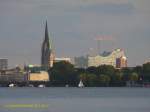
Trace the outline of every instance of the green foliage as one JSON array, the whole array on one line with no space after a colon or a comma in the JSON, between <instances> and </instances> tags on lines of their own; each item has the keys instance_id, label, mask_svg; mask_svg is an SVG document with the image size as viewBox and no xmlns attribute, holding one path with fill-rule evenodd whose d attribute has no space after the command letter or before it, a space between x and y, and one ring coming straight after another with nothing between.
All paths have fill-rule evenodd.
<instances>
[{"instance_id":1,"label":"green foliage","mask_svg":"<svg viewBox=\"0 0 150 112\"><path fill-rule=\"evenodd\" d=\"M133 72L135 72L139 74L139 75L142 74L143 69L142 66L135 66L137 67L133 68Z\"/></svg>"},{"instance_id":2,"label":"green foliage","mask_svg":"<svg viewBox=\"0 0 150 112\"><path fill-rule=\"evenodd\" d=\"M94 74L88 74L88 82L89 86L96 86L97 78L98 77Z\"/></svg>"},{"instance_id":3,"label":"green foliage","mask_svg":"<svg viewBox=\"0 0 150 112\"><path fill-rule=\"evenodd\" d=\"M98 67L97 68L98 74L106 74L110 76L112 76L114 74L115 70L115 68L113 66L109 65L102 65Z\"/></svg>"},{"instance_id":4,"label":"green foliage","mask_svg":"<svg viewBox=\"0 0 150 112\"><path fill-rule=\"evenodd\" d=\"M126 68L128 67L121 69L121 71L123 75L123 81L128 81L129 79L130 74L133 72L131 68Z\"/></svg>"},{"instance_id":5,"label":"green foliage","mask_svg":"<svg viewBox=\"0 0 150 112\"><path fill-rule=\"evenodd\" d=\"M93 66L89 67L85 70L89 73L94 74L98 74L98 68Z\"/></svg>"},{"instance_id":6,"label":"green foliage","mask_svg":"<svg viewBox=\"0 0 150 112\"><path fill-rule=\"evenodd\" d=\"M97 67L90 67L86 69L82 68L74 68L74 66L73 65L69 63L64 61L64 62L56 62L51 70L49 70L50 77L52 82L56 84L56 83L60 83L60 85L63 85L68 84L73 86L77 86L80 80L82 80L85 86L122 86L124 85L125 87L125 82L128 81L139 81L139 80L142 76L142 81L150 81L150 63L144 64L143 66L139 66L131 68L116 69L112 66L108 65L104 65Z\"/></svg>"},{"instance_id":7,"label":"green foliage","mask_svg":"<svg viewBox=\"0 0 150 112\"><path fill-rule=\"evenodd\" d=\"M112 77L112 81L114 81L118 82L122 81L123 77L123 73L119 70L118 71L117 69Z\"/></svg>"},{"instance_id":8,"label":"green foliage","mask_svg":"<svg viewBox=\"0 0 150 112\"><path fill-rule=\"evenodd\" d=\"M108 75L103 75L103 74L99 76L99 78L100 84L105 85L107 85L108 86L111 79Z\"/></svg>"},{"instance_id":9,"label":"green foliage","mask_svg":"<svg viewBox=\"0 0 150 112\"><path fill-rule=\"evenodd\" d=\"M143 64L143 72L145 73L149 73L150 75L150 61L149 63Z\"/></svg>"},{"instance_id":10,"label":"green foliage","mask_svg":"<svg viewBox=\"0 0 150 112\"><path fill-rule=\"evenodd\" d=\"M86 73L82 73L79 75L79 79L83 81L83 82L87 82L88 80L88 75Z\"/></svg>"},{"instance_id":11,"label":"green foliage","mask_svg":"<svg viewBox=\"0 0 150 112\"><path fill-rule=\"evenodd\" d=\"M80 80L82 80L85 85L88 86L96 86L96 84L97 76L95 74L85 73L81 73L79 76Z\"/></svg>"},{"instance_id":12,"label":"green foliage","mask_svg":"<svg viewBox=\"0 0 150 112\"><path fill-rule=\"evenodd\" d=\"M74 71L74 66L68 62L64 61L60 61L62 62L58 62L54 63L53 69L56 69L61 71L62 72L70 72Z\"/></svg>"},{"instance_id":13,"label":"green foliage","mask_svg":"<svg viewBox=\"0 0 150 112\"><path fill-rule=\"evenodd\" d=\"M54 82L60 83L64 85L64 84L68 84L72 85L72 83L76 81L77 83L77 79L75 70L73 65L67 62L63 61L61 62L54 63L54 65L52 69L50 70L51 72L50 73L51 77L50 75L51 79L51 81L56 81Z\"/></svg>"},{"instance_id":14,"label":"green foliage","mask_svg":"<svg viewBox=\"0 0 150 112\"><path fill-rule=\"evenodd\" d=\"M134 72L135 73L132 73L129 77L130 80L133 81L137 81L138 79L138 74Z\"/></svg>"},{"instance_id":15,"label":"green foliage","mask_svg":"<svg viewBox=\"0 0 150 112\"><path fill-rule=\"evenodd\" d=\"M143 68L142 75L143 81L148 82L150 82L150 62L143 64Z\"/></svg>"},{"instance_id":16,"label":"green foliage","mask_svg":"<svg viewBox=\"0 0 150 112\"><path fill-rule=\"evenodd\" d=\"M100 82L104 83L108 83L110 81L110 77L106 75L100 75L99 78Z\"/></svg>"}]
</instances>

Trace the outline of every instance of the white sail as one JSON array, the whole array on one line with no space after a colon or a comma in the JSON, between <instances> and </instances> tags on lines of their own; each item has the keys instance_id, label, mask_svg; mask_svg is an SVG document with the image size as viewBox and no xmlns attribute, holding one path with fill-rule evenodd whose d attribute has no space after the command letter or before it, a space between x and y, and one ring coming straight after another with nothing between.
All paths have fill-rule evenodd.
<instances>
[{"instance_id":1,"label":"white sail","mask_svg":"<svg viewBox=\"0 0 150 112\"><path fill-rule=\"evenodd\" d=\"M44 88L46 86L42 84L41 84L37 86L40 88Z\"/></svg>"},{"instance_id":2,"label":"white sail","mask_svg":"<svg viewBox=\"0 0 150 112\"><path fill-rule=\"evenodd\" d=\"M78 85L78 87L82 88L83 86L84 88L84 85L81 79Z\"/></svg>"},{"instance_id":3,"label":"white sail","mask_svg":"<svg viewBox=\"0 0 150 112\"><path fill-rule=\"evenodd\" d=\"M8 85L10 86L8 87L12 87L16 86L12 83Z\"/></svg>"}]
</instances>

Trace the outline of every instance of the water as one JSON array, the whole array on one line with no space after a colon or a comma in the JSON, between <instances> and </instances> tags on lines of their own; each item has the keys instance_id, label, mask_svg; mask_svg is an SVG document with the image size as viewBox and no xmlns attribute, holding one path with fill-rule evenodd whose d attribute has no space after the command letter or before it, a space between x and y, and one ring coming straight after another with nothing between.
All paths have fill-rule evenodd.
<instances>
[{"instance_id":1,"label":"water","mask_svg":"<svg viewBox=\"0 0 150 112\"><path fill-rule=\"evenodd\" d=\"M0 112L150 112L150 88L0 88Z\"/></svg>"}]
</instances>

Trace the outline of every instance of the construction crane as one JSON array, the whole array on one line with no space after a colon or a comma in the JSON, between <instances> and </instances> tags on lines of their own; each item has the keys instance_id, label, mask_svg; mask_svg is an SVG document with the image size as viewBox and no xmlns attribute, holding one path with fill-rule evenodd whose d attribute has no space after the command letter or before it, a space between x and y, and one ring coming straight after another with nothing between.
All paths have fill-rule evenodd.
<instances>
[{"instance_id":1,"label":"construction crane","mask_svg":"<svg viewBox=\"0 0 150 112\"><path fill-rule=\"evenodd\" d=\"M97 37L93 39L97 41L97 53L100 54L101 54L101 48L102 50L101 42L104 41L112 41L114 44L114 40L115 40L112 35L97 35L99 36L95 36Z\"/></svg>"}]
</instances>

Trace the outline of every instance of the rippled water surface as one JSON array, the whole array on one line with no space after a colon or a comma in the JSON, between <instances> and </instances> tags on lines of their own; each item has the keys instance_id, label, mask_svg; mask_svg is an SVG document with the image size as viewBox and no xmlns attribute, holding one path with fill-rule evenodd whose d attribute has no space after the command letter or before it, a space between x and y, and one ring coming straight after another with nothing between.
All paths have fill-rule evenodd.
<instances>
[{"instance_id":1,"label":"rippled water surface","mask_svg":"<svg viewBox=\"0 0 150 112\"><path fill-rule=\"evenodd\" d=\"M150 112L150 88L72 88L68 87L70 88L0 88L0 112Z\"/></svg>"}]
</instances>

